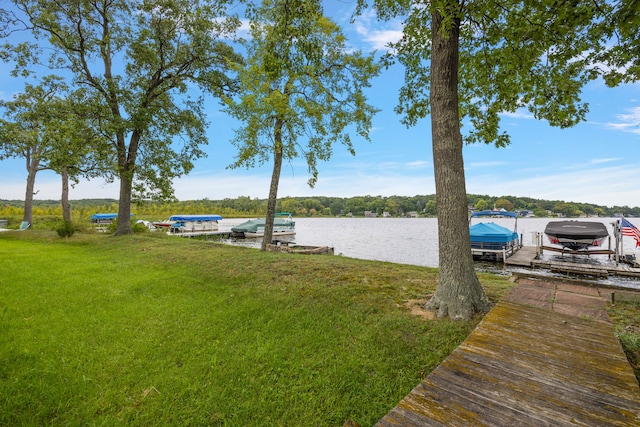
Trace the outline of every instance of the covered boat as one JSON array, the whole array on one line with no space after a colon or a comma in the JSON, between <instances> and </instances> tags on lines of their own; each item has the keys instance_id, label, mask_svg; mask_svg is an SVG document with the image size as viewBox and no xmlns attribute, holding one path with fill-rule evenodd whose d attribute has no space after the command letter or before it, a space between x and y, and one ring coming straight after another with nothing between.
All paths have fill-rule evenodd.
<instances>
[{"instance_id":1,"label":"covered boat","mask_svg":"<svg viewBox=\"0 0 640 427\"><path fill-rule=\"evenodd\" d=\"M110 224L117 218L118 214L116 213L98 213L91 215L90 219L93 224Z\"/></svg>"},{"instance_id":2,"label":"covered boat","mask_svg":"<svg viewBox=\"0 0 640 427\"><path fill-rule=\"evenodd\" d=\"M218 230L218 221L222 220L222 216L214 214L203 214L199 215L172 215L167 222L170 224L167 234L176 235L187 237L212 234L216 234Z\"/></svg>"},{"instance_id":3,"label":"covered boat","mask_svg":"<svg viewBox=\"0 0 640 427\"><path fill-rule=\"evenodd\" d=\"M601 247L606 239L609 235L605 224L598 222L594 222L570 220L552 221L547 224L544 232L551 244L561 245L564 248L572 250L586 250L590 247Z\"/></svg>"},{"instance_id":4,"label":"covered boat","mask_svg":"<svg viewBox=\"0 0 640 427\"><path fill-rule=\"evenodd\" d=\"M108 228L110 224L111 224L117 219L118 215L117 213L97 213L91 215L90 219L93 228L94 226L96 230L105 232ZM130 216L132 219L135 215L131 212Z\"/></svg>"},{"instance_id":5,"label":"covered boat","mask_svg":"<svg viewBox=\"0 0 640 427\"><path fill-rule=\"evenodd\" d=\"M237 226L231 228L231 237L247 238L264 237L265 218L258 218L249 220ZM273 239L278 236L291 235L295 234L295 224L290 213L286 212L280 212L275 214L273 232Z\"/></svg>"},{"instance_id":6,"label":"covered boat","mask_svg":"<svg viewBox=\"0 0 640 427\"><path fill-rule=\"evenodd\" d=\"M480 222L469 227L470 232L471 248L473 256L477 258L490 258L503 261L510 256L522 246L517 231L517 214L513 212L488 210L490 211L480 211L472 213L469 220L470 224L473 218L484 217L505 217L514 219L514 228L510 229L492 222Z\"/></svg>"}]
</instances>

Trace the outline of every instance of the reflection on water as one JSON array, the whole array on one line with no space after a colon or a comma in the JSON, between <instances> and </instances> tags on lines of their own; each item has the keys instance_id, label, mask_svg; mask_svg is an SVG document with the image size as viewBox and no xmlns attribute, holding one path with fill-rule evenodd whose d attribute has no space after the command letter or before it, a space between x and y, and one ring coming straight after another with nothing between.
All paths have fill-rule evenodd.
<instances>
[{"instance_id":1,"label":"reflection on water","mask_svg":"<svg viewBox=\"0 0 640 427\"><path fill-rule=\"evenodd\" d=\"M291 236L291 240L300 245L332 246L336 254L355 258L434 267L438 267L438 244L437 219L433 218L294 218L296 225L296 236ZM519 218L517 222L517 232L521 235L524 246L535 246L535 234L543 232L550 218ZM606 255L577 256L567 255L547 251L542 256L570 262L611 263ZM508 275L510 270L505 270L503 265L489 262L477 262L476 270ZM262 239L227 240L227 243L259 248ZM220 230L225 231L247 219L224 219L220 225ZM509 218L492 218L486 219L511 229L514 227L514 220ZM634 247L633 239L625 238L625 253L635 253L640 260L640 250ZM591 218L584 221L600 221L606 225L610 235L612 236L614 218ZM633 218L631 222L640 227L640 220ZM611 249L615 247L615 240L611 237ZM549 245L545 237L544 244Z\"/></svg>"}]
</instances>

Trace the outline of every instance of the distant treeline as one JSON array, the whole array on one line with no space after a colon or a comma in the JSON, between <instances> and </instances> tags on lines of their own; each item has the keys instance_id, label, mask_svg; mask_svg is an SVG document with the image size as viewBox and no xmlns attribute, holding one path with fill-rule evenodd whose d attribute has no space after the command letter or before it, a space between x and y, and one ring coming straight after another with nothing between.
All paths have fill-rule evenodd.
<instances>
[{"instance_id":1,"label":"distant treeline","mask_svg":"<svg viewBox=\"0 0 640 427\"><path fill-rule=\"evenodd\" d=\"M296 217L317 216L364 216L366 212L374 213L378 216L388 215L393 217L416 216L432 217L437 215L436 195L418 195L416 196L365 196L344 198L336 197L285 197L278 200L278 211L290 212ZM467 196L469 207L479 210L504 208L509 211L528 211L539 217L563 215L567 217L596 216L610 217L622 214L631 217L640 217L640 207L618 206L606 206L591 204L508 196L495 197L486 195L471 195ZM132 204L132 211L137 217L154 220L167 218L173 214L191 214L214 213L227 217L249 217L264 216L267 200L242 196L234 199L212 200L207 199L169 202L157 202L151 201L139 202ZM117 199L83 199L70 202L75 219L87 218L92 214L98 212L117 212L118 208ZM34 216L61 216L60 202L53 200L34 200ZM20 216L25 202L17 200L0 200L0 216Z\"/></svg>"}]
</instances>

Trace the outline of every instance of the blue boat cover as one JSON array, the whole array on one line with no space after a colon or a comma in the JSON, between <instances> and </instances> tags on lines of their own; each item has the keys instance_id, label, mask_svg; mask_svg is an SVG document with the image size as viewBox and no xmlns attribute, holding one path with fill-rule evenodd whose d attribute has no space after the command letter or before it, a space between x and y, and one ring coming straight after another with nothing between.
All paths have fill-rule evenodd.
<instances>
[{"instance_id":1,"label":"blue boat cover","mask_svg":"<svg viewBox=\"0 0 640 427\"><path fill-rule=\"evenodd\" d=\"M116 213L99 213L91 215L91 220L106 219L114 219L119 215Z\"/></svg>"},{"instance_id":2,"label":"blue boat cover","mask_svg":"<svg viewBox=\"0 0 640 427\"><path fill-rule=\"evenodd\" d=\"M484 242L491 243L507 243L519 238L517 232L515 232L492 222L483 222L485 223L480 223L470 226L471 242L476 243Z\"/></svg>"},{"instance_id":3,"label":"blue boat cover","mask_svg":"<svg viewBox=\"0 0 640 427\"><path fill-rule=\"evenodd\" d=\"M90 219L92 220L109 219L113 219L117 218L118 214L116 213L99 213L91 215ZM130 215L132 218L134 215L132 212Z\"/></svg>"},{"instance_id":4,"label":"blue boat cover","mask_svg":"<svg viewBox=\"0 0 640 427\"><path fill-rule=\"evenodd\" d=\"M483 211L480 211L472 212L470 216L472 217L492 216L509 217L516 218L518 217L517 213L513 212L506 211L487 210Z\"/></svg>"},{"instance_id":5,"label":"blue boat cover","mask_svg":"<svg viewBox=\"0 0 640 427\"><path fill-rule=\"evenodd\" d=\"M169 218L170 221L218 221L223 219L221 215L207 214L200 215L174 215Z\"/></svg>"}]
</instances>

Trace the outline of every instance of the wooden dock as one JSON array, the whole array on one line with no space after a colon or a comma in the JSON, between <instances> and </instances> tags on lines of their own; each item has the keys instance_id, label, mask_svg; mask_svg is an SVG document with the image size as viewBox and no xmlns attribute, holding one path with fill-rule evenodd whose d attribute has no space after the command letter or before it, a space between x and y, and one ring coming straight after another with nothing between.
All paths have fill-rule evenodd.
<instances>
[{"instance_id":1,"label":"wooden dock","mask_svg":"<svg viewBox=\"0 0 640 427\"><path fill-rule=\"evenodd\" d=\"M595 312L604 313L604 321L583 316L562 314L551 307L554 300L571 299L555 285L539 287L534 285L522 289L518 283L515 300L540 297L541 307L510 300L497 304L464 342L376 425L380 427L403 426L586 426L640 426L640 388L604 310L604 300L598 295L577 295L579 303L597 302ZM558 303L558 308L568 305Z\"/></svg>"},{"instance_id":2,"label":"wooden dock","mask_svg":"<svg viewBox=\"0 0 640 427\"><path fill-rule=\"evenodd\" d=\"M537 258L538 252L537 248L532 246L525 246L503 262L507 265L531 268L540 268L547 269L554 272L584 275L600 277L606 277L610 275L615 275L629 277L640 277L640 268L636 268L622 263L615 265L615 263L607 264L595 264L546 260Z\"/></svg>"}]
</instances>

